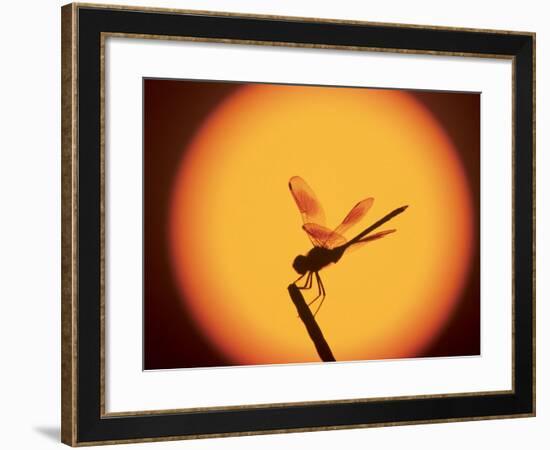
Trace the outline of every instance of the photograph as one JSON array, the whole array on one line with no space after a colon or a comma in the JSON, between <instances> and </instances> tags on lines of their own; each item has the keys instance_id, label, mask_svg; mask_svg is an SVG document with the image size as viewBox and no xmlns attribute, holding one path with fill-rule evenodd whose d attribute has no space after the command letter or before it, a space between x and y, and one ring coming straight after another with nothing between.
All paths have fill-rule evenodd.
<instances>
[{"instance_id":1,"label":"photograph","mask_svg":"<svg viewBox=\"0 0 550 450\"><path fill-rule=\"evenodd\" d=\"M143 78L143 218L144 370L446 357L480 356L480 93L178 79Z\"/></svg>"}]
</instances>

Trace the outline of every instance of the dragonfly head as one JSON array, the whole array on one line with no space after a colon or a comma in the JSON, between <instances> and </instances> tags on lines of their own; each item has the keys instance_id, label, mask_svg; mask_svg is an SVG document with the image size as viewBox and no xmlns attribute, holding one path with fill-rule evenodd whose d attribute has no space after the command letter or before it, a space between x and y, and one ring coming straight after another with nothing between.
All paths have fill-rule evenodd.
<instances>
[{"instance_id":1,"label":"dragonfly head","mask_svg":"<svg viewBox=\"0 0 550 450\"><path fill-rule=\"evenodd\" d=\"M307 259L306 257L302 255L298 255L294 260L293 265L294 270L299 274L302 275L306 273L308 271L307 266Z\"/></svg>"}]
</instances>

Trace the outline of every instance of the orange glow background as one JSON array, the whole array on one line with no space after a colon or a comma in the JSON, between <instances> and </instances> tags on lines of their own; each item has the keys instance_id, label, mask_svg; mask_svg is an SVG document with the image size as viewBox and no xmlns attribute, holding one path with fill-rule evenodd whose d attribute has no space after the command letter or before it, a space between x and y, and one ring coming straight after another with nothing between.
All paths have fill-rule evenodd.
<instances>
[{"instance_id":1,"label":"orange glow background","mask_svg":"<svg viewBox=\"0 0 550 450\"><path fill-rule=\"evenodd\" d=\"M208 365L316 362L320 360L285 288L297 277L291 266L294 256L306 253L312 246L301 226L301 217L286 185L291 176L300 175L311 185L325 209L328 227L336 227L355 202L372 195L376 201L365 220L347 233L349 239L388 212L406 203L411 207L384 228L397 228L398 232L345 254L340 262L321 271L328 297L316 318L338 361L426 356L426 351L444 332L467 292L471 296L472 261L478 253L477 206L468 168L449 134L434 114L414 93L396 90L250 84L237 86L211 106L180 149L165 196L164 236L146 234L145 239L166 247L166 256L179 308L173 311L182 315L215 356L210 363L190 358L173 367ZM470 322L463 320L463 335L479 328L479 310ZM152 303L156 293L146 287L146 321L148 302ZM476 345L457 354L477 353ZM304 296L314 298L316 288ZM148 279L146 242L146 285Z\"/></svg>"}]
</instances>

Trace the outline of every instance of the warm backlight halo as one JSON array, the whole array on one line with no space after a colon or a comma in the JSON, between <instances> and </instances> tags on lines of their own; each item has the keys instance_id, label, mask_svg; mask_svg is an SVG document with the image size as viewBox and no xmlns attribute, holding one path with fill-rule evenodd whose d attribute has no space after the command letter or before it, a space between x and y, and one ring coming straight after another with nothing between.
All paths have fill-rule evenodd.
<instances>
[{"instance_id":1,"label":"warm backlight halo","mask_svg":"<svg viewBox=\"0 0 550 450\"><path fill-rule=\"evenodd\" d=\"M409 204L410 208L390 224L399 232L344 255L339 263L321 272L328 295L317 319L337 359L350 360L415 357L441 332L460 296L467 274L473 246L473 212L468 185L454 146L429 112L405 91L294 86L250 85L240 88L211 113L185 152L174 183L170 215L169 243L175 277L185 306L209 340L235 364L260 364L320 361L287 293L285 287L297 277L290 264L298 253L305 254L312 245L301 228L301 218L286 185L292 175L300 175L312 186L326 211L328 225L334 227L357 201L372 195L376 202L363 223L350 230L348 238L399 205Z\"/></svg>"}]
</instances>

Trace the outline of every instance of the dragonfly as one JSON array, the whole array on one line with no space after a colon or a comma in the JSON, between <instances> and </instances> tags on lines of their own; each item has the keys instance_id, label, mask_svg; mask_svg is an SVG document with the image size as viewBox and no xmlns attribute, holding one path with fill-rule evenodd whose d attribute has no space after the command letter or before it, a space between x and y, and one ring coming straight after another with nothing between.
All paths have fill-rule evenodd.
<instances>
[{"instance_id":1,"label":"dragonfly","mask_svg":"<svg viewBox=\"0 0 550 450\"><path fill-rule=\"evenodd\" d=\"M297 255L293 262L293 268L301 276L293 283L301 290L312 289L314 277L317 285L317 296L308 303L308 307L318 301L319 303L313 317L318 313L326 297L326 291L319 273L324 267L338 262L349 247L356 247L394 233L397 229L389 229L370 234L381 226L406 210L408 205L402 206L390 212L383 217L348 241L343 235L348 229L360 222L371 208L375 198L369 197L357 203L334 230L325 226L325 215L322 207L313 191L301 177L295 176L289 180L289 188L302 217L303 223L302 227L314 246L304 255ZM297 283L305 277L305 282L301 287Z\"/></svg>"}]
</instances>

